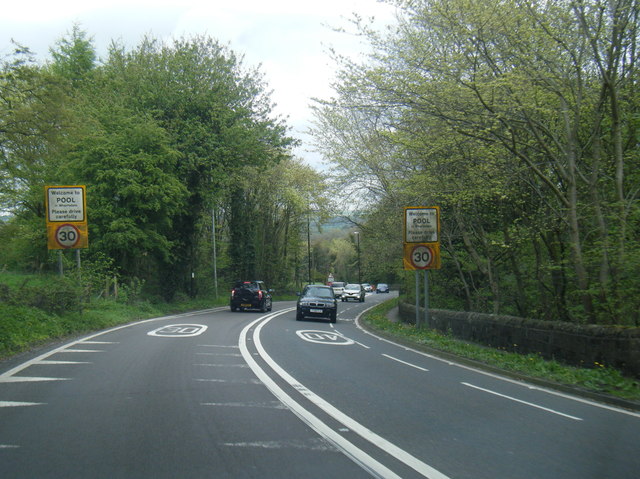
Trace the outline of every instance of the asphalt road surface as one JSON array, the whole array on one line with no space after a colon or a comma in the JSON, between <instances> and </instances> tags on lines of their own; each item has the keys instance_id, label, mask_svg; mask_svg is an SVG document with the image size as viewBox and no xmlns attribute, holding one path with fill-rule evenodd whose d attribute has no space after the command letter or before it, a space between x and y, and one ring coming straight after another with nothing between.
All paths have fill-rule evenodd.
<instances>
[{"instance_id":1,"label":"asphalt road surface","mask_svg":"<svg viewBox=\"0 0 640 479\"><path fill-rule=\"evenodd\" d=\"M357 315L390 295L368 294L365 302L339 303L338 323L295 320L294 302L275 303L273 313L232 312L225 308L153 319L122 326L0 363L0 478L360 478L503 479L525 478L574 479L637 478L640 470L640 414L479 371L385 341L358 328Z\"/></svg>"}]
</instances>

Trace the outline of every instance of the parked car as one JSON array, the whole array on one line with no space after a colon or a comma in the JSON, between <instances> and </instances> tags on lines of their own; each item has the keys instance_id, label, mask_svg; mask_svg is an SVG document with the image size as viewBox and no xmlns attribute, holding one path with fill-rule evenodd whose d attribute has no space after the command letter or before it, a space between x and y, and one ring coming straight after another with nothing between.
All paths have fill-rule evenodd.
<instances>
[{"instance_id":1,"label":"parked car","mask_svg":"<svg viewBox=\"0 0 640 479\"><path fill-rule=\"evenodd\" d=\"M230 308L233 313L238 310L242 311L245 309L257 309L263 312L272 311L272 290L268 289L263 281L253 281L237 281L231 291L230 304Z\"/></svg>"},{"instance_id":2,"label":"parked car","mask_svg":"<svg viewBox=\"0 0 640 479\"><path fill-rule=\"evenodd\" d=\"M331 286L321 285L308 285L298 297L296 309L296 320L300 321L306 318L321 318L328 319L334 324L337 319L337 302L334 290Z\"/></svg>"},{"instance_id":3,"label":"parked car","mask_svg":"<svg viewBox=\"0 0 640 479\"><path fill-rule=\"evenodd\" d=\"M371 284L369 283L362 283L363 289L364 287L365 292L372 292L373 290L373 288Z\"/></svg>"},{"instance_id":4,"label":"parked car","mask_svg":"<svg viewBox=\"0 0 640 479\"><path fill-rule=\"evenodd\" d=\"M365 298L365 291L364 287L360 284L347 284L344 288L341 298L342 301L347 301L350 299L358 300L360 302L364 302Z\"/></svg>"},{"instance_id":5,"label":"parked car","mask_svg":"<svg viewBox=\"0 0 640 479\"><path fill-rule=\"evenodd\" d=\"M376 287L376 293L389 293L390 291L389 286L385 283L378 283Z\"/></svg>"},{"instance_id":6,"label":"parked car","mask_svg":"<svg viewBox=\"0 0 640 479\"><path fill-rule=\"evenodd\" d=\"M344 288L347 284L344 282L332 282L331 287L333 288L334 292L336 298L340 298L342 295Z\"/></svg>"}]
</instances>

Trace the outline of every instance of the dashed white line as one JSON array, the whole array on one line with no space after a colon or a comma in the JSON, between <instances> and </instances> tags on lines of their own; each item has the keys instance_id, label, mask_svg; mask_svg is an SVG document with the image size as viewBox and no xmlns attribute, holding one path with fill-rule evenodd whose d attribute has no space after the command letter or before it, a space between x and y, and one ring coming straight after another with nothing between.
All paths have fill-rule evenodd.
<instances>
[{"instance_id":1,"label":"dashed white line","mask_svg":"<svg viewBox=\"0 0 640 479\"><path fill-rule=\"evenodd\" d=\"M5 401L0 401L0 408L5 407L18 407L33 406L42 405L46 403L27 402Z\"/></svg>"},{"instance_id":2,"label":"dashed white line","mask_svg":"<svg viewBox=\"0 0 640 479\"><path fill-rule=\"evenodd\" d=\"M199 364L194 364L194 366L211 367L232 368L248 368L248 365L244 364L217 364L201 363Z\"/></svg>"},{"instance_id":3,"label":"dashed white line","mask_svg":"<svg viewBox=\"0 0 640 479\"><path fill-rule=\"evenodd\" d=\"M555 410L538 405L533 403L522 400L509 396L487 389L483 388L464 382L461 383L461 384L496 396L511 400L512 401L523 404L546 411L554 414L574 420L578 421L582 421L583 419L578 417L572 416Z\"/></svg>"},{"instance_id":4,"label":"dashed white line","mask_svg":"<svg viewBox=\"0 0 640 479\"><path fill-rule=\"evenodd\" d=\"M8 377L0 377L0 383L6 383L29 382L52 381L62 381L69 380L72 378L65 378L43 377L35 377L13 376Z\"/></svg>"},{"instance_id":5,"label":"dashed white line","mask_svg":"<svg viewBox=\"0 0 640 479\"><path fill-rule=\"evenodd\" d=\"M386 354L382 354L382 356L387 357L387 358L398 362L417 369L423 371L428 372L429 370L425 368L416 365L399 359L392 356Z\"/></svg>"},{"instance_id":6,"label":"dashed white line","mask_svg":"<svg viewBox=\"0 0 640 479\"><path fill-rule=\"evenodd\" d=\"M35 363L33 364L40 365L60 365L81 364L93 364L89 362L77 361L73 361L51 360L42 360Z\"/></svg>"},{"instance_id":7,"label":"dashed white line","mask_svg":"<svg viewBox=\"0 0 640 479\"><path fill-rule=\"evenodd\" d=\"M202 406L232 407L251 408L258 408L277 409L284 410L288 409L285 405L278 401L268 403L244 403L240 402L232 403L201 403Z\"/></svg>"},{"instance_id":8,"label":"dashed white line","mask_svg":"<svg viewBox=\"0 0 640 479\"><path fill-rule=\"evenodd\" d=\"M59 352L63 353L67 353L65 352L72 353L92 353L105 352L102 350L96 350L90 349L86 350L82 349L65 349Z\"/></svg>"}]
</instances>

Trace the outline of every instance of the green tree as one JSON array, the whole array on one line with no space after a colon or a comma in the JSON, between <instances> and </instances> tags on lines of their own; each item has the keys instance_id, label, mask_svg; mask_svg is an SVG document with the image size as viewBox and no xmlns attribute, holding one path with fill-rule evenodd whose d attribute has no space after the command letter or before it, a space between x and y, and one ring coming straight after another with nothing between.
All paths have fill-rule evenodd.
<instances>
[{"instance_id":1,"label":"green tree","mask_svg":"<svg viewBox=\"0 0 640 479\"><path fill-rule=\"evenodd\" d=\"M378 194L418 204L441 204L446 221L442 229L447 259L444 274L457 274L469 307L497 311L515 306L520 314L538 314L532 305L545 304L550 292L557 293L556 306L544 309L560 319L608 322L625 320L637 305L634 300L639 284L628 275L636 267L637 245L628 219L637 217L637 195L630 161L637 157L636 130L637 107L635 53L638 36L638 2L627 0L610 5L603 1L551 2L505 2L441 0L437 1L396 2L400 12L397 28L381 34L363 24L356 25L373 47L374 54L363 64L345 62L337 85L338 99L320 106L317 133L348 179L350 170L359 168L361 185L376 184ZM384 184L380 179L381 164L404 174L407 179ZM374 138L379 153L368 156Z\"/></svg>"}]
</instances>

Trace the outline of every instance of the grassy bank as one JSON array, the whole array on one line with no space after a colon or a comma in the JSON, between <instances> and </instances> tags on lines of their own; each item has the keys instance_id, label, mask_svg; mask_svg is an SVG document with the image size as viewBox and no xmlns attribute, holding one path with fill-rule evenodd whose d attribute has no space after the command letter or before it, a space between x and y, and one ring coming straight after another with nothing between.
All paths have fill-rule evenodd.
<instances>
[{"instance_id":1,"label":"grassy bank","mask_svg":"<svg viewBox=\"0 0 640 479\"><path fill-rule=\"evenodd\" d=\"M112 299L100 299L83 304L80 311L51 312L38 307L0 302L0 360L29 349L50 341L75 335L104 329L133 321L161 316L174 313L200 310L227 304L227 297L217 299L206 299L187 300L175 303L154 303L143 301L128 303L119 302Z\"/></svg>"},{"instance_id":2,"label":"grassy bank","mask_svg":"<svg viewBox=\"0 0 640 479\"><path fill-rule=\"evenodd\" d=\"M387 316L388 312L397 306L397 298L382 303L368 312L363 319L371 328L411 342L419 346L424 346L516 373L594 392L634 401L640 401L640 382L631 378L625 377L617 370L600 365L595 365L594 369L577 368L564 365L555 361L546 360L536 355L522 355L471 344L433 331L420 330L409 324L391 322Z\"/></svg>"}]
</instances>

